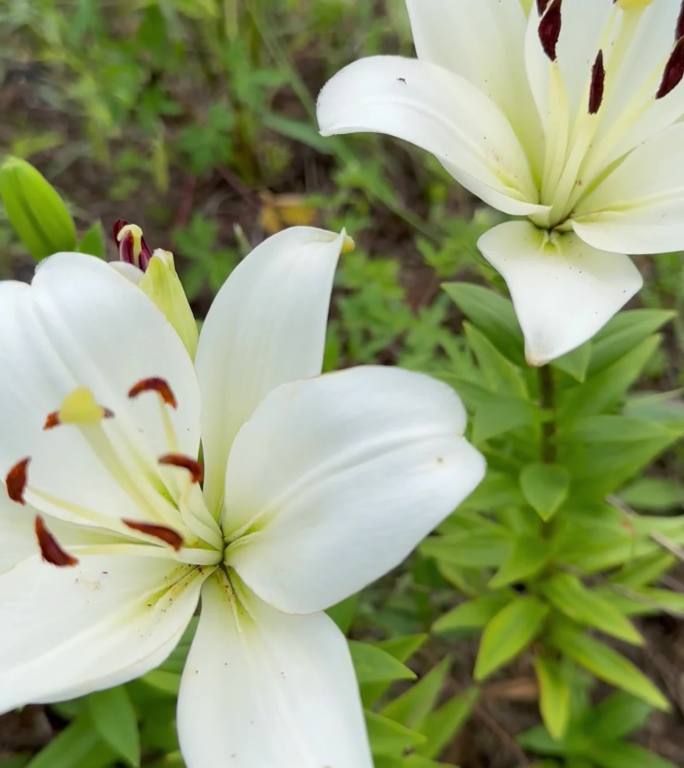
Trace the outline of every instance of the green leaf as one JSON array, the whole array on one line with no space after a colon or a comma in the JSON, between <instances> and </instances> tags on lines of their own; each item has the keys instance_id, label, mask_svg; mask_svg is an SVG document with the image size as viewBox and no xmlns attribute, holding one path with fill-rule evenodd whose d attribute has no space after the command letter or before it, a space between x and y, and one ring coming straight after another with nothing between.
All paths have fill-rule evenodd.
<instances>
[{"instance_id":1,"label":"green leaf","mask_svg":"<svg viewBox=\"0 0 684 768\"><path fill-rule=\"evenodd\" d=\"M349 645L358 681L362 684L402 680L412 680L416 678L416 674L389 653L376 646L356 641L350 641Z\"/></svg>"},{"instance_id":2,"label":"green leaf","mask_svg":"<svg viewBox=\"0 0 684 768\"><path fill-rule=\"evenodd\" d=\"M521 370L497 350L487 337L471 324L466 322L463 327L468 344L475 355L482 375L481 378L489 390L500 394L513 395L524 399L528 397L527 387Z\"/></svg>"},{"instance_id":3,"label":"green leaf","mask_svg":"<svg viewBox=\"0 0 684 768\"><path fill-rule=\"evenodd\" d=\"M388 704L382 711L383 715L408 727L420 730L424 720L435 705L448 676L452 658L446 657L424 677L400 696Z\"/></svg>"},{"instance_id":4,"label":"green leaf","mask_svg":"<svg viewBox=\"0 0 684 768\"><path fill-rule=\"evenodd\" d=\"M70 724L53 739L43 750L30 761L27 768L104 768L114 762L115 756L108 746L103 742L88 716L82 716Z\"/></svg>"},{"instance_id":5,"label":"green leaf","mask_svg":"<svg viewBox=\"0 0 684 768\"><path fill-rule=\"evenodd\" d=\"M429 636L426 634L416 634L392 638L374 643L377 647L390 654L401 662L405 662L411 658L425 643Z\"/></svg>"},{"instance_id":6,"label":"green leaf","mask_svg":"<svg viewBox=\"0 0 684 768\"><path fill-rule=\"evenodd\" d=\"M122 686L91 694L88 698L88 709L95 728L103 740L111 747L114 752L133 768L137 768L140 764L140 738L137 721L136 714L125 687Z\"/></svg>"},{"instance_id":7,"label":"green leaf","mask_svg":"<svg viewBox=\"0 0 684 768\"><path fill-rule=\"evenodd\" d=\"M676 313L670 310L648 309L640 309L620 312L594 337L592 353L589 370L592 375L611 365L668 322L676 317Z\"/></svg>"},{"instance_id":8,"label":"green leaf","mask_svg":"<svg viewBox=\"0 0 684 768\"><path fill-rule=\"evenodd\" d=\"M353 622L358 604L358 595L352 595L352 596L330 608L326 612L333 620L344 634L347 634Z\"/></svg>"},{"instance_id":9,"label":"green leaf","mask_svg":"<svg viewBox=\"0 0 684 768\"><path fill-rule=\"evenodd\" d=\"M420 753L429 758L434 758L440 755L445 748L450 744L460 729L469 717L479 698L481 692L476 688L471 688L453 697L436 710L427 715L421 726L421 731L426 737L426 742L417 748Z\"/></svg>"},{"instance_id":10,"label":"green leaf","mask_svg":"<svg viewBox=\"0 0 684 768\"><path fill-rule=\"evenodd\" d=\"M371 711L365 710L366 722L373 755L392 755L401 756L405 750L416 747L425 741L425 736L389 719Z\"/></svg>"},{"instance_id":11,"label":"green leaf","mask_svg":"<svg viewBox=\"0 0 684 768\"><path fill-rule=\"evenodd\" d=\"M556 660L539 654L535 660L535 668L540 690L540 709L544 722L551 736L557 741L562 740L565 735L568 726L570 715L571 690L562 664Z\"/></svg>"},{"instance_id":12,"label":"green leaf","mask_svg":"<svg viewBox=\"0 0 684 768\"><path fill-rule=\"evenodd\" d=\"M677 768L674 764L643 748L633 744L616 743L612 744L596 744L592 751L592 760L601 768Z\"/></svg>"},{"instance_id":13,"label":"green leaf","mask_svg":"<svg viewBox=\"0 0 684 768\"><path fill-rule=\"evenodd\" d=\"M611 648L591 637L584 632L571 626L554 623L549 638L551 645L575 662L589 671L598 678L630 693L657 708L665 711L669 710L669 702L651 681L631 662Z\"/></svg>"},{"instance_id":14,"label":"green leaf","mask_svg":"<svg viewBox=\"0 0 684 768\"><path fill-rule=\"evenodd\" d=\"M56 191L36 168L24 160L14 157L7 157L0 168L0 196L11 225L31 255L37 260L60 251L74 251L76 247L76 231L74 223L64 202Z\"/></svg>"},{"instance_id":15,"label":"green leaf","mask_svg":"<svg viewBox=\"0 0 684 768\"><path fill-rule=\"evenodd\" d=\"M533 596L523 596L512 601L492 618L485 628L481 641L475 668L475 679L481 681L519 654L528 646L541 630L549 611L549 607Z\"/></svg>"},{"instance_id":16,"label":"green leaf","mask_svg":"<svg viewBox=\"0 0 684 768\"><path fill-rule=\"evenodd\" d=\"M550 520L566 500L570 490L571 475L566 468L557 464L548 464L534 463L526 466L522 471L520 477L520 485L526 499L544 521Z\"/></svg>"},{"instance_id":17,"label":"green leaf","mask_svg":"<svg viewBox=\"0 0 684 768\"><path fill-rule=\"evenodd\" d=\"M523 341L518 322L511 302L490 290L474 284L457 282L444 284L443 288L449 296L470 321L504 354L516 365L525 365Z\"/></svg>"},{"instance_id":18,"label":"green leaf","mask_svg":"<svg viewBox=\"0 0 684 768\"><path fill-rule=\"evenodd\" d=\"M433 626L433 631L439 633L474 630L478 630L484 627L512 598L512 592L502 591L483 595L472 600L462 603L437 620Z\"/></svg>"},{"instance_id":19,"label":"green leaf","mask_svg":"<svg viewBox=\"0 0 684 768\"><path fill-rule=\"evenodd\" d=\"M599 742L618 741L629 735L643 726L653 710L648 704L624 692L614 692L590 711L583 725L592 738Z\"/></svg>"},{"instance_id":20,"label":"green leaf","mask_svg":"<svg viewBox=\"0 0 684 768\"><path fill-rule=\"evenodd\" d=\"M510 546L510 542L505 533L495 527L491 531L475 533L468 531L458 534L450 534L429 538L420 545L420 552L427 557L431 557L448 564L462 567L479 568L498 565L508 553Z\"/></svg>"},{"instance_id":21,"label":"green leaf","mask_svg":"<svg viewBox=\"0 0 684 768\"><path fill-rule=\"evenodd\" d=\"M574 621L597 629L611 636L635 645L643 645L643 638L630 621L611 603L594 591L584 586L580 579L570 573L558 573L541 584L542 592L553 606Z\"/></svg>"},{"instance_id":22,"label":"green leaf","mask_svg":"<svg viewBox=\"0 0 684 768\"><path fill-rule=\"evenodd\" d=\"M79 252L103 258L106 256L106 245L101 222L97 221L88 229L81 239L78 245Z\"/></svg>"},{"instance_id":23,"label":"green leaf","mask_svg":"<svg viewBox=\"0 0 684 768\"><path fill-rule=\"evenodd\" d=\"M610 366L591 378L581 386L570 389L559 397L559 418L570 423L583 416L599 413L618 401L638 378L660 343L660 337L656 335L647 338Z\"/></svg>"},{"instance_id":24,"label":"green leaf","mask_svg":"<svg viewBox=\"0 0 684 768\"><path fill-rule=\"evenodd\" d=\"M497 573L489 582L488 586L494 590L532 577L539 573L547 564L550 556L548 543L539 536L523 535L516 538L506 559Z\"/></svg>"},{"instance_id":25,"label":"green leaf","mask_svg":"<svg viewBox=\"0 0 684 768\"><path fill-rule=\"evenodd\" d=\"M589 341L572 351L555 360L551 364L553 367L566 373L580 383L585 381L590 360L592 356L592 343Z\"/></svg>"},{"instance_id":26,"label":"green leaf","mask_svg":"<svg viewBox=\"0 0 684 768\"><path fill-rule=\"evenodd\" d=\"M620 496L625 503L633 508L651 512L658 512L670 510L684 506L684 484L670 478L643 477L636 481L627 488L620 492Z\"/></svg>"}]
</instances>

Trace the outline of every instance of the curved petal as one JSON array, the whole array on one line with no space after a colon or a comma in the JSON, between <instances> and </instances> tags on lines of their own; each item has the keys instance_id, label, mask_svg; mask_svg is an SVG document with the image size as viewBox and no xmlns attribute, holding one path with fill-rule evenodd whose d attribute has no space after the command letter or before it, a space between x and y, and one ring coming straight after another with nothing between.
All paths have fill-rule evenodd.
<instances>
[{"instance_id":1,"label":"curved petal","mask_svg":"<svg viewBox=\"0 0 684 768\"><path fill-rule=\"evenodd\" d=\"M41 263L31 286L9 281L0 283L0 368L13 373L0 378L0 422L3 426L3 439L0 443L0 476L4 476L15 463L27 456L36 458L30 469L34 481L39 476L45 490L110 517L139 516L137 504L116 480L79 429L68 425L44 432L46 416L60 407L65 396L82 385L90 389L99 403L112 411L115 417L102 422L103 430L119 445L121 463L131 472L146 464L156 470L157 458L170 450L157 395L145 395L132 402L127 395L132 385L144 378L162 377L170 384L178 402L178 409L166 411L177 437L177 450L192 456L197 454L199 438L199 391L192 364L174 331L154 305L138 289L104 262L82 254L58 254Z\"/></svg>"},{"instance_id":2,"label":"curved petal","mask_svg":"<svg viewBox=\"0 0 684 768\"><path fill-rule=\"evenodd\" d=\"M318 375L322 368L326 326L335 268L346 236L308 227L297 227L283 231L262 243L234 270L217 296L202 328L196 360L203 401L203 445L206 469L205 491L212 511L219 512L225 478L226 462L234 436L266 394L275 387L287 381Z\"/></svg>"},{"instance_id":3,"label":"curved petal","mask_svg":"<svg viewBox=\"0 0 684 768\"><path fill-rule=\"evenodd\" d=\"M656 138L638 147L592 192L580 203L574 215L573 228L580 238L596 248L625 253L662 253L684 249L684 179L682 173L684 166L684 124L678 123L665 131Z\"/></svg>"},{"instance_id":4,"label":"curved petal","mask_svg":"<svg viewBox=\"0 0 684 768\"><path fill-rule=\"evenodd\" d=\"M508 120L492 100L466 79L430 62L392 56L379 56L360 60L342 69L325 85L318 99L317 111L321 134L328 135L361 132L383 133L409 142L435 155L462 184L489 204L507 213L521 215L539 212L538 195L524 151Z\"/></svg>"},{"instance_id":5,"label":"curved petal","mask_svg":"<svg viewBox=\"0 0 684 768\"><path fill-rule=\"evenodd\" d=\"M128 555L103 556L85 555L77 566L60 568L44 563L37 556L24 561L0 577L0 625L11 630L0 633L0 713L30 703L43 703L72 698L128 681L158 666L173 650L191 618L196 607L204 575L201 571L166 560Z\"/></svg>"},{"instance_id":6,"label":"curved petal","mask_svg":"<svg viewBox=\"0 0 684 768\"><path fill-rule=\"evenodd\" d=\"M290 613L307 613L328 608L392 569L477 486L484 474L484 459L462 437L466 419L462 404L451 388L429 377L399 369L367 367L326 375L317 379L285 385L270 394L237 436L228 464L224 529L228 539L248 532L227 551L227 560L249 587L270 604Z\"/></svg>"},{"instance_id":7,"label":"curved petal","mask_svg":"<svg viewBox=\"0 0 684 768\"><path fill-rule=\"evenodd\" d=\"M497 104L508 118L526 150L528 157L535 157L539 166L543 144L541 129L527 80L524 51L526 20L520 0L406 0L418 58L441 66L465 78Z\"/></svg>"},{"instance_id":8,"label":"curved petal","mask_svg":"<svg viewBox=\"0 0 684 768\"><path fill-rule=\"evenodd\" d=\"M11 569L18 563L36 553L37 549L33 527L34 521L34 515L10 501L5 492L4 488L0 487L0 574Z\"/></svg>"},{"instance_id":9,"label":"curved petal","mask_svg":"<svg viewBox=\"0 0 684 768\"><path fill-rule=\"evenodd\" d=\"M511 222L497 226L481 237L479 247L485 257L506 281L525 337L526 356L530 365L543 365L582 344L594 335L642 286L641 276L629 258L622 254L599 251L585 244L575 234L550 235L525 222Z\"/></svg>"},{"instance_id":10,"label":"curved petal","mask_svg":"<svg viewBox=\"0 0 684 768\"><path fill-rule=\"evenodd\" d=\"M183 675L178 708L178 727L182 753L188 768L205 768L218 765L239 768L309 768L373 768L356 683L347 643L339 630L326 615L288 616L272 609L254 596L241 591L241 605L236 601L229 584L212 577L203 588L201 618Z\"/></svg>"}]
</instances>

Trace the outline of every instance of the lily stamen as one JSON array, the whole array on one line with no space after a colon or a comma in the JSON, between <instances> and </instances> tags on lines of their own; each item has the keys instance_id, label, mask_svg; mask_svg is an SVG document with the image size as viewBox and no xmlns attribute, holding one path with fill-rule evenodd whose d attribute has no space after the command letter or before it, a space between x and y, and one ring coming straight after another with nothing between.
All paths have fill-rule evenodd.
<instances>
[{"instance_id":1,"label":"lily stamen","mask_svg":"<svg viewBox=\"0 0 684 768\"><path fill-rule=\"evenodd\" d=\"M183 537L173 529L166 526L124 519L122 522L129 528L160 540L174 549L178 551L183 547L184 541Z\"/></svg>"},{"instance_id":2,"label":"lily stamen","mask_svg":"<svg viewBox=\"0 0 684 768\"><path fill-rule=\"evenodd\" d=\"M78 564L79 560L68 553L60 546L56 539L46 526L42 517L39 514L35 519L35 531L42 557L44 561L58 567L72 567Z\"/></svg>"}]
</instances>

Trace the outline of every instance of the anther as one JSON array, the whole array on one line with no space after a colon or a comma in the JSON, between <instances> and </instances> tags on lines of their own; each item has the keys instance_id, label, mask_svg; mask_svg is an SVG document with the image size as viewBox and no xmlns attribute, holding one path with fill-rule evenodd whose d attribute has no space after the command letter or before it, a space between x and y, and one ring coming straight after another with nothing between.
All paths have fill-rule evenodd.
<instances>
[{"instance_id":1,"label":"anther","mask_svg":"<svg viewBox=\"0 0 684 768\"><path fill-rule=\"evenodd\" d=\"M678 42L684 35L684 0L682 0L682 3L676 27L675 34L675 42Z\"/></svg>"},{"instance_id":2,"label":"anther","mask_svg":"<svg viewBox=\"0 0 684 768\"><path fill-rule=\"evenodd\" d=\"M35 520L35 531L42 557L44 561L58 567L72 567L78 564L78 559L67 553L59 544L55 538L47 528L42 517L38 515Z\"/></svg>"},{"instance_id":3,"label":"anther","mask_svg":"<svg viewBox=\"0 0 684 768\"><path fill-rule=\"evenodd\" d=\"M182 547L184 542L182 536L170 527L125 519L122 522L131 529L152 537L157 538L173 548L174 550L179 551Z\"/></svg>"},{"instance_id":4,"label":"anther","mask_svg":"<svg viewBox=\"0 0 684 768\"><path fill-rule=\"evenodd\" d=\"M135 224L131 224L124 220L117 220L114 225L112 232L114 240L119 252L119 256L120 260L136 266L145 271L152 257L152 252L144 239L142 229Z\"/></svg>"},{"instance_id":5,"label":"anther","mask_svg":"<svg viewBox=\"0 0 684 768\"><path fill-rule=\"evenodd\" d=\"M684 77L684 37L680 37L666 65L664 72L662 81L656 96L656 100L664 98L674 90L680 83Z\"/></svg>"},{"instance_id":6,"label":"anther","mask_svg":"<svg viewBox=\"0 0 684 768\"><path fill-rule=\"evenodd\" d=\"M537 5L538 13L540 17L543 15L548 5L550 0L537 0Z\"/></svg>"},{"instance_id":7,"label":"anther","mask_svg":"<svg viewBox=\"0 0 684 768\"><path fill-rule=\"evenodd\" d=\"M25 506L24 492L27 484L27 474L28 466L30 462L30 458L25 458L20 461L11 468L7 474L5 480L6 487L9 498L15 502Z\"/></svg>"},{"instance_id":8,"label":"anther","mask_svg":"<svg viewBox=\"0 0 684 768\"><path fill-rule=\"evenodd\" d=\"M551 61L556 61L557 57L557 46L560 35L562 23L562 15L561 10L562 0L542 0L542 2L538 2L538 7L544 6L544 12L539 24L539 37L541 41L543 49Z\"/></svg>"},{"instance_id":9,"label":"anther","mask_svg":"<svg viewBox=\"0 0 684 768\"><path fill-rule=\"evenodd\" d=\"M605 75L606 75L604 63L603 51L600 50L593 66L589 99L589 114L597 114L603 102L605 83Z\"/></svg>"},{"instance_id":10,"label":"anther","mask_svg":"<svg viewBox=\"0 0 684 768\"><path fill-rule=\"evenodd\" d=\"M113 412L97 403L91 391L84 387L79 387L66 396L59 410L48 414L43 425L44 430L49 430L64 424L82 425L87 424L95 424L103 420L114 416Z\"/></svg>"},{"instance_id":11,"label":"anther","mask_svg":"<svg viewBox=\"0 0 684 768\"><path fill-rule=\"evenodd\" d=\"M204 470L202 464L191 458L182 454L168 454L159 458L159 463L166 466L175 466L186 470L190 473L193 483L200 484L204 478Z\"/></svg>"},{"instance_id":12,"label":"anther","mask_svg":"<svg viewBox=\"0 0 684 768\"><path fill-rule=\"evenodd\" d=\"M158 377L151 377L140 381L131 388L128 393L129 398L133 399L145 392L156 392L166 404L175 409L177 408L177 402L174 394L168 382L162 378Z\"/></svg>"}]
</instances>

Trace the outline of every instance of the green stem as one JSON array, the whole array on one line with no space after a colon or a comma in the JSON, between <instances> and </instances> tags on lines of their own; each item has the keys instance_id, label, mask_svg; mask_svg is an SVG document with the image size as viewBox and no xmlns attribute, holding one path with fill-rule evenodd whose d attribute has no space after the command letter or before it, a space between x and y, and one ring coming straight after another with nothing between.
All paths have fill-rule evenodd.
<instances>
[{"instance_id":1,"label":"green stem","mask_svg":"<svg viewBox=\"0 0 684 768\"><path fill-rule=\"evenodd\" d=\"M554 464L556 460L556 447L555 443L556 433L555 390L555 384L552 371L549 365L538 368L539 380L540 403L545 412L550 412L551 416L546 418L542 426L542 432L540 446L540 458L543 464Z\"/></svg>"}]
</instances>

